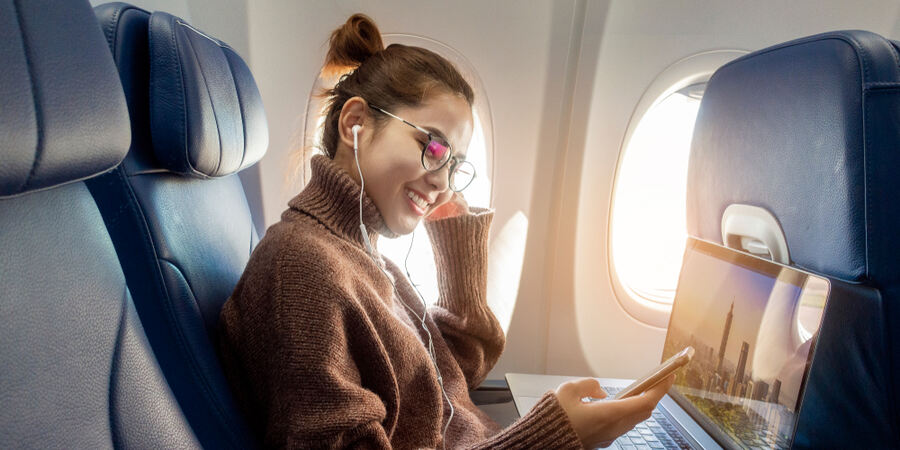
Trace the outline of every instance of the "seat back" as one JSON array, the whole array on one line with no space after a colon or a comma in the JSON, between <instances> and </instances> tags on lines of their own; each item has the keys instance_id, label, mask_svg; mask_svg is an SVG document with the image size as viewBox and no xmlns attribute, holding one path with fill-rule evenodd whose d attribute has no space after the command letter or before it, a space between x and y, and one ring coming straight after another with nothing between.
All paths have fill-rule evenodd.
<instances>
[{"instance_id":1,"label":"seat back","mask_svg":"<svg viewBox=\"0 0 900 450\"><path fill-rule=\"evenodd\" d=\"M122 165L112 172L89 183L110 232L149 339L172 389L204 447L250 447L254 443L236 406L220 366L213 343L219 312L234 288L258 240L249 207L237 172L260 160L268 144L268 131L260 96L248 67L232 48L178 18L162 12L151 13L121 2L96 6L95 13L107 37L124 88L133 130L130 149Z\"/></svg>"},{"instance_id":2,"label":"seat back","mask_svg":"<svg viewBox=\"0 0 900 450\"><path fill-rule=\"evenodd\" d=\"M0 153L0 343L0 448L198 448L198 444L164 379L144 335L112 243L95 202L82 180L108 170L120 162L128 148L129 126L121 84L88 1L31 0L27 2L0 1Z\"/></svg>"},{"instance_id":3,"label":"seat back","mask_svg":"<svg viewBox=\"0 0 900 450\"><path fill-rule=\"evenodd\" d=\"M840 281L840 295L832 296L820 332L820 338L798 426L797 446L876 447L900 440L900 418L898 414L900 359L900 243L894 231L900 228L900 203L896 194L900 185L900 151L900 58L896 44L865 31L842 31L811 36L751 53L720 68L708 83L695 126L688 176L687 215L688 234L710 241L740 246L740 240L731 239L722 215L730 205L747 205L767 211L775 218L772 233L783 235L790 264ZM767 235L747 236L748 241L768 241Z\"/></svg>"}]
</instances>

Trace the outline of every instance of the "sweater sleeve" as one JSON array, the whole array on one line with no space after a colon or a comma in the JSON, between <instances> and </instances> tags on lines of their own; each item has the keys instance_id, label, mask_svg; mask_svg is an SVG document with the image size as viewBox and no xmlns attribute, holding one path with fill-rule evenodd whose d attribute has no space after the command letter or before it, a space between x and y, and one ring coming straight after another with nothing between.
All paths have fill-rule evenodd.
<instances>
[{"instance_id":1,"label":"sweater sleeve","mask_svg":"<svg viewBox=\"0 0 900 450\"><path fill-rule=\"evenodd\" d=\"M357 367L388 367L383 349L375 340L370 321L358 308L352 307L344 294L325 281L332 274L323 274L310 280L285 276L285 281L278 283L273 329L277 337L276 354L272 358L279 363L270 370L268 395L269 403L265 447L292 448L319 448L384 449L390 448L389 430L397 424L396 412L390 415L384 401L396 398L396 392L385 386L366 382ZM293 267L280 267L282 273L309 268ZM381 349L363 352L357 349ZM309 292L317 292L314 298Z\"/></svg>"},{"instance_id":2,"label":"sweater sleeve","mask_svg":"<svg viewBox=\"0 0 900 450\"><path fill-rule=\"evenodd\" d=\"M539 449L575 450L584 448L567 415L553 392L547 392L527 414L497 434L469 448L472 449Z\"/></svg>"},{"instance_id":3,"label":"sweater sleeve","mask_svg":"<svg viewBox=\"0 0 900 450\"><path fill-rule=\"evenodd\" d=\"M433 246L438 276L439 298L437 304L430 309L430 313L464 374L469 388L474 389L482 382L499 357L505 344L505 336L496 318L486 302L488 238L493 211L472 208L474 213L425 223Z\"/></svg>"}]
</instances>

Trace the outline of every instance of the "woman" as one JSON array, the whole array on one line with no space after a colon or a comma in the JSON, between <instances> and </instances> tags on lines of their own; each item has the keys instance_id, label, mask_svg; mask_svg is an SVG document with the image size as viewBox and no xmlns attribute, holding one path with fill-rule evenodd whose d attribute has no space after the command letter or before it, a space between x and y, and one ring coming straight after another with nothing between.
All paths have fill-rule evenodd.
<instances>
[{"instance_id":1,"label":"woman","mask_svg":"<svg viewBox=\"0 0 900 450\"><path fill-rule=\"evenodd\" d=\"M250 423L267 446L321 448L451 448L474 447L509 448L579 448L609 442L647 417L668 386L668 382L639 397L621 401L583 403L583 396L605 397L595 380L568 383L545 395L530 413L503 431L472 403L467 392L481 383L501 353L506 338L486 303L487 239L493 212L467 206L460 192L471 179L464 156L473 130L473 91L449 61L427 50L399 45L383 48L379 31L369 18L356 14L332 34L325 71L352 70L330 90L322 144L326 154L312 158L312 179L257 246L241 279L221 313L220 352L232 387ZM400 269L377 252L377 237L410 234L423 218L434 248L439 276L440 300L426 311L419 296Z\"/></svg>"}]
</instances>

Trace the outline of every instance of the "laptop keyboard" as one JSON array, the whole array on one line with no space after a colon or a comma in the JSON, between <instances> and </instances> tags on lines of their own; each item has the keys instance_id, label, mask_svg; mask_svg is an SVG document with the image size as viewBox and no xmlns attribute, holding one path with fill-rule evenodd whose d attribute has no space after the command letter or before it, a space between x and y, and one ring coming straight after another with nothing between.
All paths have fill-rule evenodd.
<instances>
[{"instance_id":1,"label":"laptop keyboard","mask_svg":"<svg viewBox=\"0 0 900 450\"><path fill-rule=\"evenodd\" d=\"M636 425L634 429L614 441L621 449L626 450L669 449L691 449L691 447L665 415L658 410L654 410L651 417L647 420ZM621 389L614 387L602 387L611 397Z\"/></svg>"}]
</instances>

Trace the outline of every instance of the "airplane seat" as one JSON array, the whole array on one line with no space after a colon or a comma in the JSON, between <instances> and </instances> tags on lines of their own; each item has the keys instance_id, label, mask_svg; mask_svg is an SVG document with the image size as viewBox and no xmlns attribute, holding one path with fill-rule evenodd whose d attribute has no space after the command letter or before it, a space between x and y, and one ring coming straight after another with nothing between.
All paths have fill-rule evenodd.
<instances>
[{"instance_id":1,"label":"airplane seat","mask_svg":"<svg viewBox=\"0 0 900 450\"><path fill-rule=\"evenodd\" d=\"M900 150L900 55L897 44L866 31L837 31L803 38L751 53L722 66L708 82L695 125L690 158L687 191L687 225L689 235L756 253L767 253L789 264L833 279L833 291L824 316L799 421L796 447L882 448L900 440L900 318L900 240L895 235L900 226ZM733 204L770 214L769 226L760 217L726 217Z\"/></svg>"},{"instance_id":2,"label":"airplane seat","mask_svg":"<svg viewBox=\"0 0 900 450\"><path fill-rule=\"evenodd\" d=\"M96 204L83 181L115 167L125 156L130 135L127 111L121 85L101 31L87 1L30 0L26 2L3 1L0 6L0 159L0 372L0 448L200 448L166 381L147 341L110 238Z\"/></svg>"},{"instance_id":3,"label":"airplane seat","mask_svg":"<svg viewBox=\"0 0 900 450\"><path fill-rule=\"evenodd\" d=\"M268 131L261 98L248 66L231 47L166 12L149 12L122 2L99 5L94 11L105 33L122 81L131 121L132 137L129 153L117 169L87 183L102 212L133 295L138 313L168 382L203 446L217 448L252 447L256 444L235 402L215 351L215 330L220 310L239 279L258 238L238 172L258 162L268 146Z\"/></svg>"}]
</instances>

